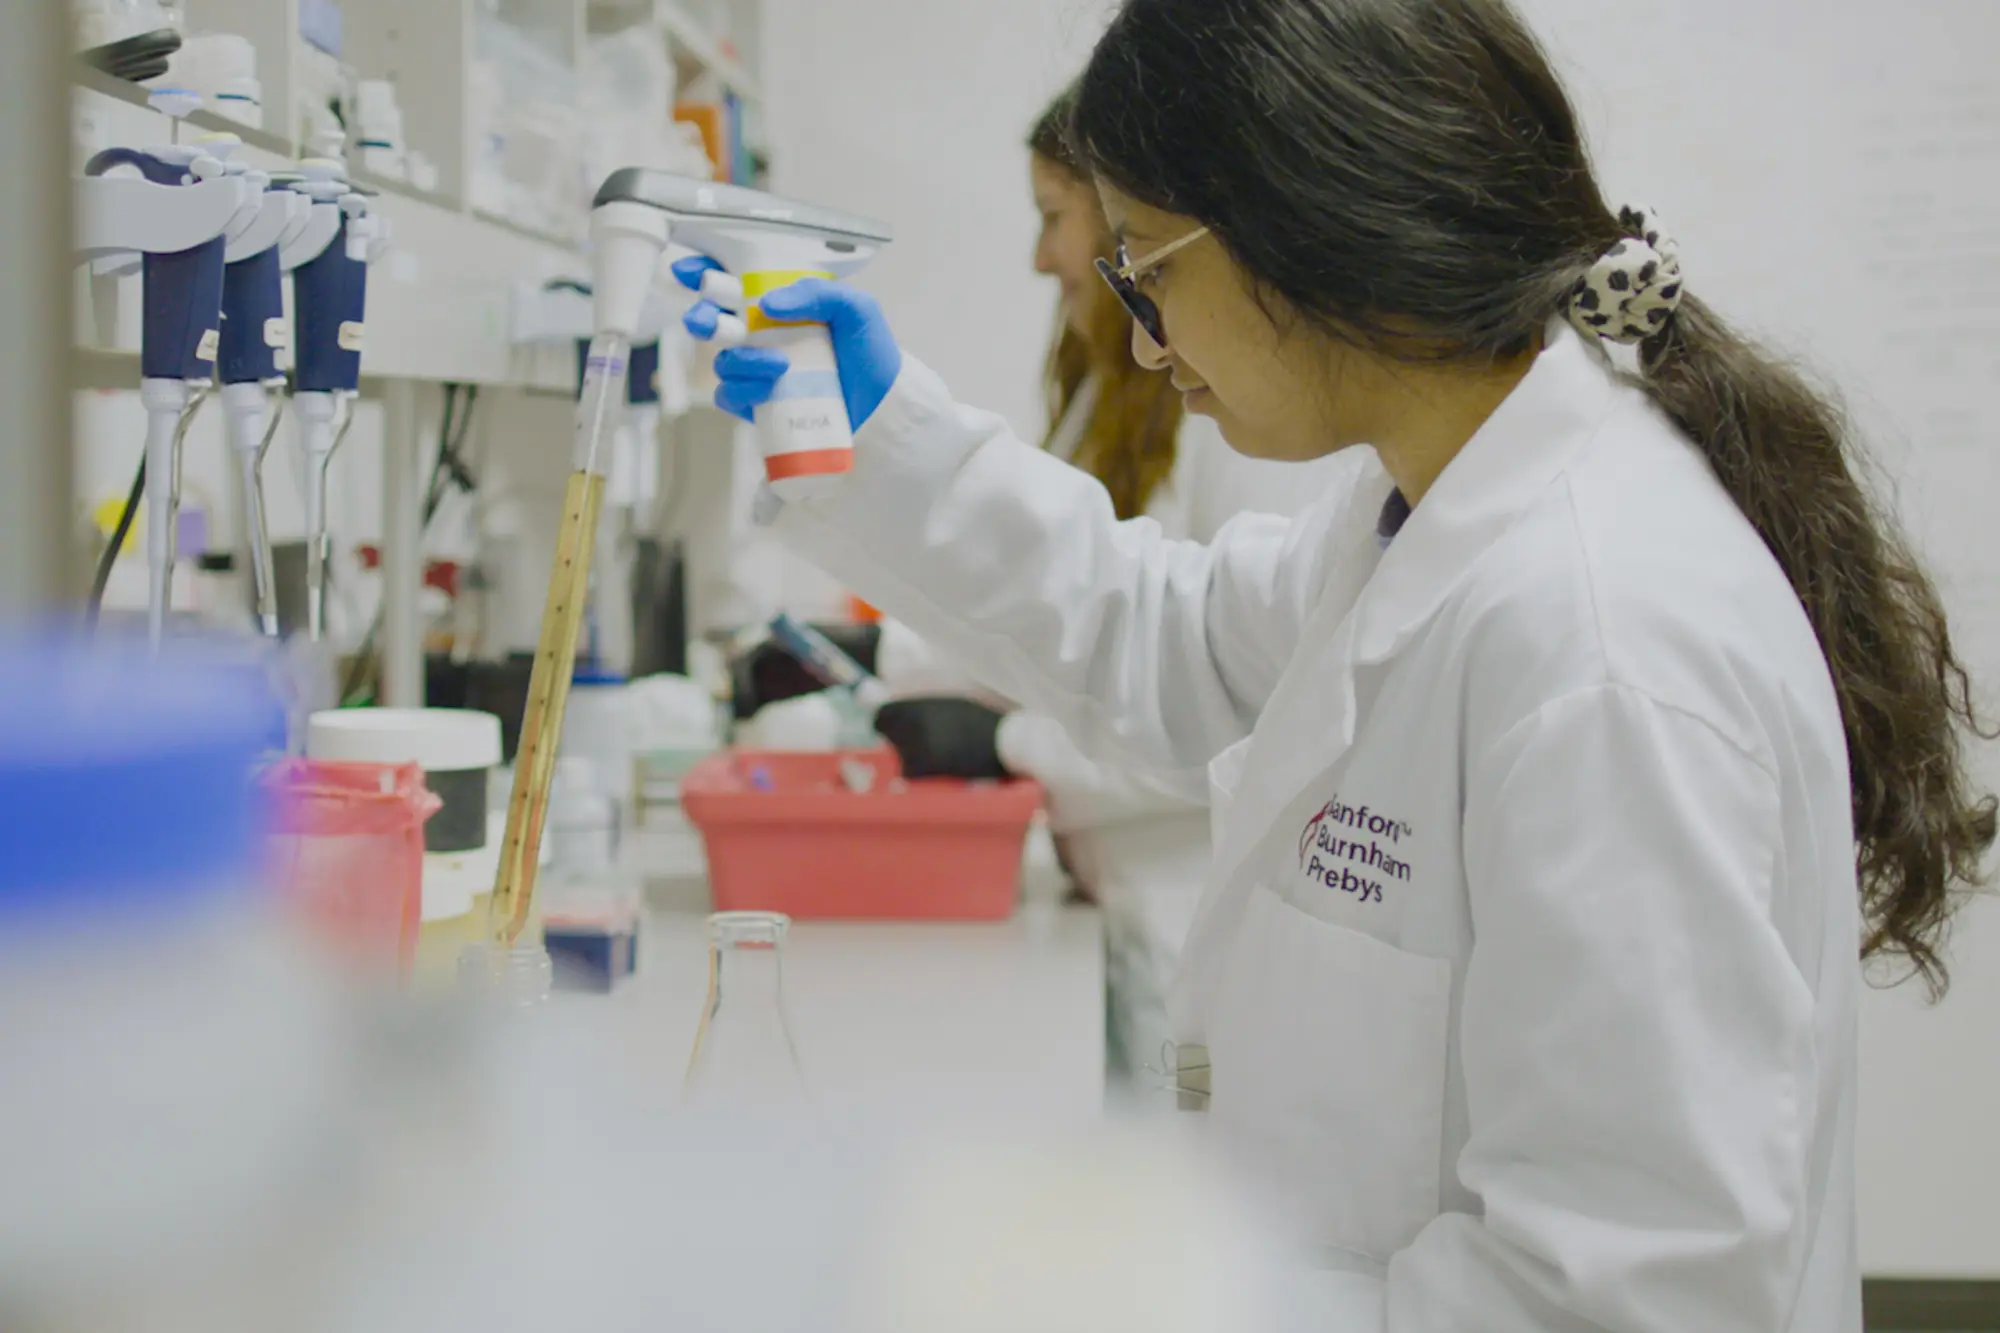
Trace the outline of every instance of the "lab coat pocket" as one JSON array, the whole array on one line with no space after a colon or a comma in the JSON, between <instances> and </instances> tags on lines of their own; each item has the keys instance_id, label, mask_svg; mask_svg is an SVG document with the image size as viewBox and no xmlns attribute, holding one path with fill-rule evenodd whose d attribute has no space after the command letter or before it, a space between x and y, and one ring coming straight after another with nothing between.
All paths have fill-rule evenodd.
<instances>
[{"instance_id":1,"label":"lab coat pocket","mask_svg":"<svg viewBox=\"0 0 2000 1333\"><path fill-rule=\"evenodd\" d=\"M1304 1241L1385 1263L1438 1214L1451 983L1449 962L1406 953L1370 935L1318 920L1261 885L1254 892L1209 1015L1208 1046L1213 1082L1209 1111L1219 1143Z\"/></svg>"}]
</instances>

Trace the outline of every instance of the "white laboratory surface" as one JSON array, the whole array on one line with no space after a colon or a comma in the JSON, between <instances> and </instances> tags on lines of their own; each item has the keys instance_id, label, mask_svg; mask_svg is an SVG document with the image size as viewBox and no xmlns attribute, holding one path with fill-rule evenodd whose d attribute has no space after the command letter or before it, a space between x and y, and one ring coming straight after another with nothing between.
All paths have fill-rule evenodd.
<instances>
[{"instance_id":1,"label":"white laboratory surface","mask_svg":"<svg viewBox=\"0 0 2000 1333\"><path fill-rule=\"evenodd\" d=\"M795 922L784 946L784 988L801 1064L815 1107L831 1114L866 1113L1040 1122L1081 1120L1101 1114L1104 1098L1104 1003L1100 921L1093 908L1030 900L1004 923ZM637 1082L636 1092L648 1103L674 1099L683 1076L707 991L707 950L703 911L699 908L649 912L640 935L638 973L609 995L557 992L547 1014L550 1023L587 1029Z\"/></svg>"}]
</instances>

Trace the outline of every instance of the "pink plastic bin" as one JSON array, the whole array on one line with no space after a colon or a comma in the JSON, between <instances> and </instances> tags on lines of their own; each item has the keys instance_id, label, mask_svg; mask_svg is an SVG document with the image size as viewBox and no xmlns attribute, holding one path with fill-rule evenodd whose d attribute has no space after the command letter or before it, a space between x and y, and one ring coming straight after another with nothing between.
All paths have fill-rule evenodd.
<instances>
[{"instance_id":1,"label":"pink plastic bin","mask_svg":"<svg viewBox=\"0 0 2000 1333\"><path fill-rule=\"evenodd\" d=\"M780 911L798 919L1001 920L1013 914L1024 838L1043 793L1031 780L979 785L938 778L903 784L895 752L883 749L827 753L794 753L736 750L710 756L687 774L681 788L684 811L705 838L715 909ZM865 763L876 772L876 786L867 793L853 793L840 780L843 759Z\"/></svg>"},{"instance_id":2,"label":"pink plastic bin","mask_svg":"<svg viewBox=\"0 0 2000 1333\"><path fill-rule=\"evenodd\" d=\"M441 806L438 798L427 789L420 766L287 759L268 769L262 780L272 797L271 868L283 900L320 937L363 965L392 966L406 975L413 963L421 917L425 821Z\"/></svg>"}]
</instances>

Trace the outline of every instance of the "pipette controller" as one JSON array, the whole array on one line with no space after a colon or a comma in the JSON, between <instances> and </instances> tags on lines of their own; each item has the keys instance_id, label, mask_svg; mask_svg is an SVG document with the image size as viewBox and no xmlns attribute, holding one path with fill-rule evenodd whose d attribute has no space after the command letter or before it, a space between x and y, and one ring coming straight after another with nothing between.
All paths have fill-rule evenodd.
<instances>
[{"instance_id":1,"label":"pipette controller","mask_svg":"<svg viewBox=\"0 0 2000 1333\"><path fill-rule=\"evenodd\" d=\"M648 293L636 326L628 359L625 419L616 432L608 471L606 503L630 519L631 528L642 531L650 526L657 497L660 422L663 414L663 340L696 298L676 284L657 281ZM515 295L514 341L532 344L568 338L574 342L579 399L586 374L594 325L592 284L571 278L557 278L536 286L524 283Z\"/></svg>"},{"instance_id":2,"label":"pipette controller","mask_svg":"<svg viewBox=\"0 0 2000 1333\"><path fill-rule=\"evenodd\" d=\"M852 435L829 335L822 324L771 321L753 306L764 295L804 278L852 277L893 239L885 224L754 190L639 168L614 171L597 193L596 208L647 207L670 218L674 240L716 259L726 271L709 273L701 294L726 309L748 312L718 333L718 341L742 340L783 350L792 363L768 402L756 410L755 421L769 485L784 500L804 499L829 492L852 467Z\"/></svg>"},{"instance_id":3,"label":"pipette controller","mask_svg":"<svg viewBox=\"0 0 2000 1333\"><path fill-rule=\"evenodd\" d=\"M658 376L660 341L667 323L692 305L692 295L656 282L641 311L627 361L625 415L613 429L601 508L609 511L609 522L600 517L586 620L586 637L591 660L601 660L608 647L612 659L623 661L630 651L629 635L618 629L619 607L606 603L626 586L616 572L629 567L630 541L650 516L650 501L646 513L641 512L642 492L649 497L657 474L659 413ZM558 278L543 285L534 323L544 332L559 326L582 330L573 334L577 369L577 394L580 401L588 375L592 341L587 332L595 317L590 283Z\"/></svg>"},{"instance_id":4,"label":"pipette controller","mask_svg":"<svg viewBox=\"0 0 2000 1333\"><path fill-rule=\"evenodd\" d=\"M759 295L809 273L841 275L858 270L889 238L881 225L754 191L639 168L614 171L599 192L591 215L593 331L578 408L574 466L566 491L541 631L531 675L492 910L492 931L499 942L512 945L530 917L540 840L588 590L607 464L605 443L625 415L630 354L671 237L711 254L726 265L759 274ZM810 487L848 471L852 440L825 330L817 327L765 331L800 349L795 367L827 373L797 380L779 412L759 412L768 474L790 486Z\"/></svg>"}]
</instances>

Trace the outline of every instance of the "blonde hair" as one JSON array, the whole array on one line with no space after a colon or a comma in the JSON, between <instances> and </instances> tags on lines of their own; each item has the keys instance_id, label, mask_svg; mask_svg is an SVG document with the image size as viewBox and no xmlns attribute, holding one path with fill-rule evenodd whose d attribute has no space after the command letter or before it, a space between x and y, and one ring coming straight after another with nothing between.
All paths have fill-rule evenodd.
<instances>
[{"instance_id":1,"label":"blonde hair","mask_svg":"<svg viewBox=\"0 0 2000 1333\"><path fill-rule=\"evenodd\" d=\"M1183 405L1166 374L1145 370L1131 356L1132 320L1108 288L1093 282L1084 292L1083 333L1059 315L1058 332L1046 358L1045 385L1049 408L1049 444L1086 380L1095 377L1099 391L1091 418L1076 447L1072 462L1105 485L1119 519L1139 516L1174 469ZM1073 96L1066 92L1043 112L1028 140L1030 151L1082 183L1089 180L1069 148L1066 130ZM1110 259L1114 249L1112 236L1100 217L1098 253Z\"/></svg>"}]
</instances>

